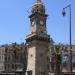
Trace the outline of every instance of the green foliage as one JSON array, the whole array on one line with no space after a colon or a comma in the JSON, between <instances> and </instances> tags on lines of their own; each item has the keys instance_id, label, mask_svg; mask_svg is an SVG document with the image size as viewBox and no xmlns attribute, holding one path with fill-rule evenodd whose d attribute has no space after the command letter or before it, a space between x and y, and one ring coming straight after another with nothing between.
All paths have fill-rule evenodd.
<instances>
[{"instance_id":1,"label":"green foliage","mask_svg":"<svg viewBox=\"0 0 75 75\"><path fill-rule=\"evenodd\" d=\"M15 42L16 43L12 43L11 45L12 49L16 50L20 50L20 45Z\"/></svg>"},{"instance_id":2,"label":"green foliage","mask_svg":"<svg viewBox=\"0 0 75 75\"><path fill-rule=\"evenodd\" d=\"M61 56L63 48L63 45L61 44L56 44L58 45L53 45L55 46L51 47L51 53L50 54L52 62L54 62L56 64L60 64L61 62Z\"/></svg>"},{"instance_id":3,"label":"green foliage","mask_svg":"<svg viewBox=\"0 0 75 75\"><path fill-rule=\"evenodd\" d=\"M63 49L63 45L61 44L57 44L59 45L55 45L55 53L57 54L61 54Z\"/></svg>"}]
</instances>

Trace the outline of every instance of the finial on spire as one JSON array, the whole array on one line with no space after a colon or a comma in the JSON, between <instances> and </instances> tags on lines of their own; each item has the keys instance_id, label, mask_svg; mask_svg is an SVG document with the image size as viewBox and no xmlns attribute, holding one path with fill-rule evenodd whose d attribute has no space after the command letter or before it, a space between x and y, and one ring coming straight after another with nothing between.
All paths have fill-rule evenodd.
<instances>
[{"instance_id":1,"label":"finial on spire","mask_svg":"<svg viewBox=\"0 0 75 75\"><path fill-rule=\"evenodd\" d=\"M41 2L41 0L36 0L36 2Z\"/></svg>"}]
</instances>

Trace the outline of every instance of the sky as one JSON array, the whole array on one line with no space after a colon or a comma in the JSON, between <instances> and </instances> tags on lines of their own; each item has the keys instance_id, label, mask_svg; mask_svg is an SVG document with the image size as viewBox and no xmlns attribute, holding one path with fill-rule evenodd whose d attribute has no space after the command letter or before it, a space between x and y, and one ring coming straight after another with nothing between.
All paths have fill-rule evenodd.
<instances>
[{"instance_id":1,"label":"sky","mask_svg":"<svg viewBox=\"0 0 75 75\"><path fill-rule=\"evenodd\" d=\"M9 44L15 42L20 43L25 42L26 36L27 35L28 35L30 27L30 24L29 15L31 15L31 10L33 3L34 5L35 0L0 0L0 45L5 44ZM43 4L44 3L46 11L46 14L48 14L47 22L46 26L47 24L47 31L50 36L54 41L56 43L70 44L69 43L69 8L68 8L64 11L66 11L66 15L64 18L62 15L62 9L68 5L71 4L72 14L72 24L71 22L72 26L72 44L75 44L75 0L42 0Z\"/></svg>"}]
</instances>

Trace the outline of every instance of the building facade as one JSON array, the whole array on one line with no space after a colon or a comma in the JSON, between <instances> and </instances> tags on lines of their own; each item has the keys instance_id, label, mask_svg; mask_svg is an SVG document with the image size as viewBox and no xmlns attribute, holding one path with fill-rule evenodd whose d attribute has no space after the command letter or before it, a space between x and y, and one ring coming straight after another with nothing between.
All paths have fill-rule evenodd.
<instances>
[{"instance_id":1,"label":"building facade","mask_svg":"<svg viewBox=\"0 0 75 75\"><path fill-rule=\"evenodd\" d=\"M70 49L69 45L65 45L61 44L61 48L60 57L61 62L60 63L60 73L62 73L62 75L66 75L64 74L69 75L71 74L71 75L75 74L75 45L72 45L72 60L71 59L70 61L71 56L70 53ZM51 65L50 63L50 72L54 72L54 73L58 70L56 68L56 64L55 60L57 60L55 57L55 47L54 45L51 49L50 54L51 52L50 56L51 60L50 61ZM72 65L72 74L71 72L71 67L70 66ZM72 63L70 62L72 61ZM58 43L58 45L59 45L59 44Z\"/></svg>"},{"instance_id":2,"label":"building facade","mask_svg":"<svg viewBox=\"0 0 75 75\"><path fill-rule=\"evenodd\" d=\"M4 58L5 60L5 47L0 47L0 73L2 73L5 69L4 62L5 62Z\"/></svg>"},{"instance_id":3,"label":"building facade","mask_svg":"<svg viewBox=\"0 0 75 75\"><path fill-rule=\"evenodd\" d=\"M63 55L62 58L62 72L70 72L70 68L71 62L72 61L72 68L72 72L75 72L75 45L72 45L72 60L70 59L71 58L70 51L70 46L69 45L65 45L65 47L62 54Z\"/></svg>"},{"instance_id":4,"label":"building facade","mask_svg":"<svg viewBox=\"0 0 75 75\"><path fill-rule=\"evenodd\" d=\"M16 72L16 75L21 75L19 74L23 75L25 74L25 72L27 63L26 59L27 61L27 53L25 44L20 45L13 43L15 44L13 44L6 46L0 48L0 74L5 75L15 75Z\"/></svg>"}]
</instances>

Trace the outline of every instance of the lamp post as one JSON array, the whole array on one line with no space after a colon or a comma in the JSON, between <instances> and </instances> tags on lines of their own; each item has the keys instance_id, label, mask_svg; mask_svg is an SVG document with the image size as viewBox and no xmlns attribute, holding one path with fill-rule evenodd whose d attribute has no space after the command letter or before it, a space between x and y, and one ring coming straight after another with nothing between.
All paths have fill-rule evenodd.
<instances>
[{"instance_id":1,"label":"lamp post","mask_svg":"<svg viewBox=\"0 0 75 75\"><path fill-rule=\"evenodd\" d=\"M69 4L69 5L64 8L63 7L63 12L62 13L64 17L66 14L65 10L68 8L69 8L69 29L70 27L69 31L70 35L69 33L70 45L70 70L72 73L72 49L71 36L71 4Z\"/></svg>"}]
</instances>

